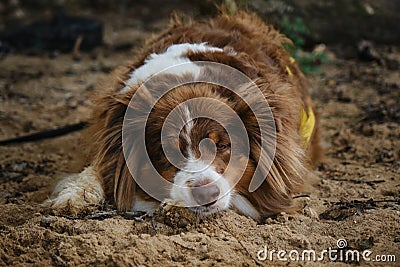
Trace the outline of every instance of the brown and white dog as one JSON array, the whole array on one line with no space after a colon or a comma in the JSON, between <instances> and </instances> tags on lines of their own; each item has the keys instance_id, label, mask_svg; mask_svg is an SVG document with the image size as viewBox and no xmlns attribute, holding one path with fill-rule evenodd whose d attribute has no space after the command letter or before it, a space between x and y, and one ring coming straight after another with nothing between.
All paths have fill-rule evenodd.
<instances>
[{"instance_id":1,"label":"brown and white dog","mask_svg":"<svg viewBox=\"0 0 400 267\"><path fill-rule=\"evenodd\" d=\"M151 164L164 180L173 184L169 188L161 186L165 197L183 205L197 213L206 215L227 209L232 209L255 219L282 211L291 211L295 208L291 197L302 188L313 164L319 159L319 149L317 131L317 119L314 114L310 97L306 89L306 80L297 65L284 48L283 44L292 42L272 27L265 24L254 14L238 12L232 15L224 13L213 19L203 22L183 22L174 16L168 29L148 41L136 59L118 68L100 88L101 97L94 102L94 110L89 140L92 150L91 164L80 173L66 178L59 183L52 196L46 203L56 210L68 207L75 213L87 206L107 201L113 203L119 210L153 212L163 199L155 198L140 186L140 182L157 183L149 174L149 162L143 162L143 158L135 147L137 140L143 139ZM246 92L246 85L238 85L238 89L230 90L216 83L188 82L194 79L199 82L211 78L230 80L234 85L235 77L216 68L204 66L197 62L212 62L226 65L246 75L262 91L262 99ZM262 136L255 112L265 107L272 112L273 135ZM244 133L228 133L225 127L235 115L240 119L245 128ZM258 166L263 181L254 192L250 192L249 187ZM248 140L250 152L233 151L233 141L241 145L241 140ZM274 141L274 155L263 153L262 143ZM171 151L183 156L176 165L171 163L165 151ZM151 103L151 112L146 116L140 113L142 107ZM171 88L157 100L157 88ZM136 128L139 122L146 122L144 135ZM173 131L165 135L171 138L161 139L163 126ZM126 120L125 116L128 109L136 110L136 115ZM205 111L211 117L202 117L193 113ZM166 120L171 112L175 111L175 120ZM193 105L186 104L191 99L199 99ZM224 106L234 111L234 115L225 111ZM182 127L171 125L180 120ZM168 69L181 63L183 67ZM140 86L145 87L140 94L138 90ZM201 102L204 98L214 100ZM135 96L139 97L134 101L130 100ZM124 123L128 124L124 133ZM212 159L206 160L208 154ZM213 105L218 102L224 105Z\"/></svg>"}]
</instances>

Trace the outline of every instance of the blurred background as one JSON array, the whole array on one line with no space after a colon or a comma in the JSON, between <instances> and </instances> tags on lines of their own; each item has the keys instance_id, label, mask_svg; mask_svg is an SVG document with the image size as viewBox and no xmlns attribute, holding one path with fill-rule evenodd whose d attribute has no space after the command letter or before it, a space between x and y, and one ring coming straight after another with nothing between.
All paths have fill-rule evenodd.
<instances>
[{"instance_id":1,"label":"blurred background","mask_svg":"<svg viewBox=\"0 0 400 267\"><path fill-rule=\"evenodd\" d=\"M80 35L79 48L85 50L89 50L97 46L103 45L118 49L127 49L133 47L135 43L147 37L146 33L159 31L165 27L169 16L172 11L190 16L196 19L215 15L218 11L217 6L224 3L232 9L241 8L257 12L264 20L274 25L283 32L293 39L296 45L295 49L312 51L316 45L323 44L334 46L342 54L347 57L355 56L356 49L362 40L370 41L374 44L400 44L400 27L398 27L398 16L400 9L400 1L394 0L302 0L295 1L289 0L241 0L237 1L227 0L198 0L188 1L182 0L150 1L124 0L88 0L84 1L76 0L2 0L0 4L0 29L1 55L16 51L24 53L37 53L46 51L56 54L60 51L65 52L72 51ZM71 20L70 15L84 17L80 19ZM95 20L83 20L88 17Z\"/></svg>"}]
</instances>

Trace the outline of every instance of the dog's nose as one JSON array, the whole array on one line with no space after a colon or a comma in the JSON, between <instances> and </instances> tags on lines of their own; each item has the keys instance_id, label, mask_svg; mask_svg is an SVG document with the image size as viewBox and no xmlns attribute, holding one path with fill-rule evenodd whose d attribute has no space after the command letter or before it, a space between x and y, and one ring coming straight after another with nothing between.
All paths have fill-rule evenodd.
<instances>
[{"instance_id":1,"label":"dog's nose","mask_svg":"<svg viewBox=\"0 0 400 267\"><path fill-rule=\"evenodd\" d=\"M218 186L214 184L207 184L209 185L204 185L193 187L192 188L192 194L194 198L194 199L199 205L204 206L210 206L216 203L220 194L220 190Z\"/></svg>"}]
</instances>

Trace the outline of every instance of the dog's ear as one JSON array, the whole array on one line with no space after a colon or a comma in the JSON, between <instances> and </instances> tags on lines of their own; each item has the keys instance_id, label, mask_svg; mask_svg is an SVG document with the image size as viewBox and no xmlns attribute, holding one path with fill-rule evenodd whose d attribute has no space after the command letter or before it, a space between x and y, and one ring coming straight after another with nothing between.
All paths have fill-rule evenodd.
<instances>
[{"instance_id":1,"label":"dog's ear","mask_svg":"<svg viewBox=\"0 0 400 267\"><path fill-rule=\"evenodd\" d=\"M250 136L251 148L251 160L255 162L256 169L251 180L262 181L261 185L253 192L251 192L251 198L253 198L263 212L271 212L291 211L295 208L292 204L292 194L298 191L304 183L303 179L305 178L306 172L305 162L303 162L304 152L301 148L296 149L297 145L293 142L279 133L277 133L277 145L274 156L270 152L262 151L266 148L261 145L262 142L268 142L268 136L266 140L261 138L259 143L259 137ZM252 181L249 181L247 190L251 191L252 187Z\"/></svg>"},{"instance_id":2,"label":"dog's ear","mask_svg":"<svg viewBox=\"0 0 400 267\"><path fill-rule=\"evenodd\" d=\"M92 140L92 152L94 156L92 160L94 168L102 181L104 187L106 198L109 202L114 202L119 210L130 210L133 206L136 185L125 163L122 145L122 133L124 116L131 97L133 93L129 93L124 95L120 95L110 92L110 94L99 99L94 103L99 112L94 114L92 125L88 132L91 135L86 138Z\"/></svg>"},{"instance_id":3,"label":"dog's ear","mask_svg":"<svg viewBox=\"0 0 400 267\"><path fill-rule=\"evenodd\" d=\"M103 164L108 165L111 161L114 166L109 166L113 171L113 176L107 175L108 179L112 179L113 197L118 210L132 210L137 196L142 199L153 197L159 200L168 192L165 188L166 186L163 180L153 165L151 156L157 153L149 153L150 149L146 144L148 135L152 136L151 141L156 140L158 132L149 133L148 124L149 116L151 119L152 107L156 101L152 92L146 86L142 85L134 94L128 94L124 96L117 96L113 99L123 106L124 113L119 115L121 119L113 123L111 118L109 128L111 128L115 130L105 139L100 143L106 144L104 148L104 157ZM159 118L151 120L161 124L155 127L155 123L151 124L151 129L161 129L162 125ZM155 144L151 142L150 146L154 149ZM145 190L149 194L144 194ZM160 147L157 152L162 150ZM150 87L155 89L155 86Z\"/></svg>"},{"instance_id":4,"label":"dog's ear","mask_svg":"<svg viewBox=\"0 0 400 267\"><path fill-rule=\"evenodd\" d=\"M303 180L306 173L306 164L304 161L304 150L299 144L299 134L295 131L297 123L294 115L286 112L292 103L284 97L274 94L266 95L263 99L251 94L241 94L245 97L239 103L236 109L246 127L250 142L250 158L254 165L255 171L251 177L246 177L247 180L241 184L240 193L257 203L261 212L274 212L287 211L292 209L292 200L291 195L299 189L304 182ZM263 92L262 84L257 85Z\"/></svg>"},{"instance_id":5,"label":"dog's ear","mask_svg":"<svg viewBox=\"0 0 400 267\"><path fill-rule=\"evenodd\" d=\"M135 199L135 194L137 186L125 162L125 157L121 151L120 155L115 173L114 180L114 200L116 204L118 210L127 211L131 210L133 206Z\"/></svg>"}]
</instances>

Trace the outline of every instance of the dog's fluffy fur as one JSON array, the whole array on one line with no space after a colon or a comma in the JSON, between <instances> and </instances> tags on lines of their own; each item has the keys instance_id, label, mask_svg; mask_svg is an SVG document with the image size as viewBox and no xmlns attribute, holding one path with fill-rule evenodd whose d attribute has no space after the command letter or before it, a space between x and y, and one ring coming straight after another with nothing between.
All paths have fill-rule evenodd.
<instances>
[{"instance_id":1,"label":"dog's fluffy fur","mask_svg":"<svg viewBox=\"0 0 400 267\"><path fill-rule=\"evenodd\" d=\"M222 197L213 204L192 208L195 212L206 214L229 208L256 219L269 214L294 210L292 196L302 188L313 164L319 159L319 149L316 123L310 141L306 145L303 137L299 132L302 110L312 110L312 103L306 88L306 81L298 67L282 45L291 42L272 27L264 24L256 15L243 12L237 12L231 15L224 13L213 19L203 22L183 21L174 16L168 29L148 41L135 60L116 69L99 89L101 97L94 102L94 113L89 137L92 148L91 166L80 174L63 180L47 203L55 209L61 209L68 206L75 211L86 205L99 203L104 200L114 203L119 210L140 210L151 212L157 207L157 202L144 192L136 183L127 167L122 149L122 128L125 112L140 83L162 69L176 63L202 61L216 62L228 65L244 73L260 88L272 111L276 129L276 151L271 168L267 168L261 153L261 139L257 121L246 103L235 94L219 86L200 83L183 85L170 91L157 102L147 121L145 138L149 156L155 168L167 180L176 183L192 183L196 186L216 182ZM233 160L240 162L246 159L245 171L232 192L228 190L236 171L224 172L230 157L230 140L241 137L228 136L222 126L208 119L198 119L190 121L190 110L183 109L181 115L187 124L180 141L170 144L179 147L184 155L198 157L198 143L206 136L217 145L217 155L207 172L192 176L169 164L161 147L160 131L166 116L182 102L199 97L205 97L217 100L232 108L244 122L250 142L250 154ZM189 68L180 72L166 74L152 82L152 88L159 86L168 86L171 80L184 79L185 75L225 75L214 71L200 70L194 62ZM261 166L265 179L261 186L251 194L248 190L250 180L257 165ZM190 192L170 192L169 198L184 202L193 197ZM136 165L138 176L145 173L146 166ZM249 103L260 100L249 96L245 100ZM151 92L146 96L141 96L146 103L151 97ZM135 160L135 152L129 160ZM131 138L139 137L133 133ZM218 107L213 112L219 112ZM184 164L190 165L190 160Z\"/></svg>"}]
</instances>

